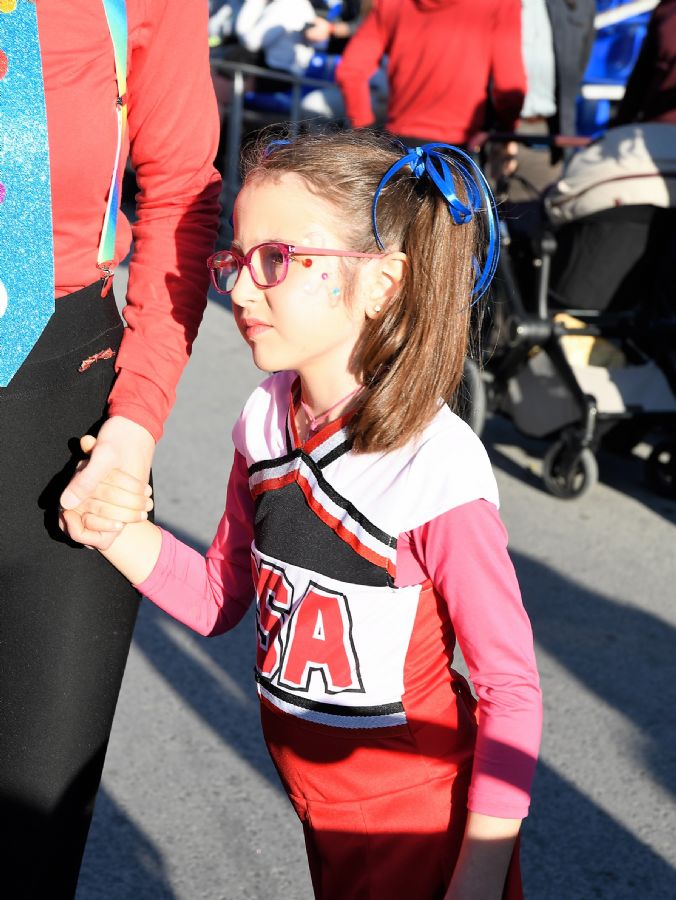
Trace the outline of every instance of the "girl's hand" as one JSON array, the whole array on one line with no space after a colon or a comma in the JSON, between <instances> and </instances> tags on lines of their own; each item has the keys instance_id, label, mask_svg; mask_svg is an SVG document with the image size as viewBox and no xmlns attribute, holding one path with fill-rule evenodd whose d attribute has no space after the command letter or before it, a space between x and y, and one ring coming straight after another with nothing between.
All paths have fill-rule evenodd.
<instances>
[{"instance_id":1,"label":"girl's hand","mask_svg":"<svg viewBox=\"0 0 676 900\"><path fill-rule=\"evenodd\" d=\"M443 900L502 900L506 877L522 820L500 818L473 812L469 812L461 850L450 884Z\"/></svg>"},{"instance_id":2,"label":"girl's hand","mask_svg":"<svg viewBox=\"0 0 676 900\"><path fill-rule=\"evenodd\" d=\"M77 508L93 496L100 482L105 482L109 473L116 469L141 480L144 486L148 480L155 446L154 438L145 428L122 416L113 416L103 424L96 439L87 435L81 441L81 446L90 457L81 463L60 499L62 513L61 521L65 531L67 521L70 537L88 546L104 550L119 536L119 530L105 531L94 531L83 527ZM74 516L65 516L65 511L72 511Z\"/></svg>"},{"instance_id":3,"label":"girl's hand","mask_svg":"<svg viewBox=\"0 0 676 900\"><path fill-rule=\"evenodd\" d=\"M89 546L101 549L109 543L111 534L119 533L126 524L140 522L148 519L148 513L153 507L151 486L120 469L112 469L94 488L90 496L85 499L75 508L68 510L62 510L62 519L71 538ZM82 450L89 455L96 444L96 439L86 434L81 441Z\"/></svg>"}]
</instances>

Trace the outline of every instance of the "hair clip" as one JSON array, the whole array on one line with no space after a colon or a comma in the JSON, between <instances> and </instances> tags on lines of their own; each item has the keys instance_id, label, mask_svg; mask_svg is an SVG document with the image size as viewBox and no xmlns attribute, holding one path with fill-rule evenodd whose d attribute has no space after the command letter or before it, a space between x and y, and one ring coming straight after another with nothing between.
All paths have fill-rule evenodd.
<instances>
[{"instance_id":1,"label":"hair clip","mask_svg":"<svg viewBox=\"0 0 676 900\"><path fill-rule=\"evenodd\" d=\"M405 166L409 166L417 180L427 174L445 200L454 224L461 225L471 221L475 214L482 212L486 213L488 229L488 247L483 267L475 258L474 265L477 276L473 291L474 302L478 301L488 288L497 268L500 244L497 209L492 192L481 169L467 153L454 145L442 143L430 143L412 148L404 147L405 155L388 169L377 187L372 204L372 228L377 245L381 250L385 250L377 228L377 205L381 192L389 180ZM467 193L467 203L462 202L457 195L454 172L460 179ZM450 155L438 151L450 151Z\"/></svg>"},{"instance_id":2,"label":"hair clip","mask_svg":"<svg viewBox=\"0 0 676 900\"><path fill-rule=\"evenodd\" d=\"M278 147L287 145L291 144L291 141L287 139L277 139L269 142L264 149L262 154L263 158L269 157Z\"/></svg>"}]
</instances>

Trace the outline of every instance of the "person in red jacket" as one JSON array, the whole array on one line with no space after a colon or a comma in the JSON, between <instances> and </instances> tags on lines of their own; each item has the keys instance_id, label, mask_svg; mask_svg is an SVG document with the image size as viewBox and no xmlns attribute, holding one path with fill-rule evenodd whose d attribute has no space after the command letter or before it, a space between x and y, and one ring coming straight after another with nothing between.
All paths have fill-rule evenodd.
<instances>
[{"instance_id":1,"label":"person in red jacket","mask_svg":"<svg viewBox=\"0 0 676 900\"><path fill-rule=\"evenodd\" d=\"M515 128L525 95L526 79L521 50L521 0L376 0L370 13L347 46L337 70L336 79L343 93L348 120L355 127L365 127L374 123L367 83L386 54L389 86L389 103L385 128L408 144L439 141L465 146L470 138L486 126L489 98L493 116L492 125L499 131L511 132Z\"/></svg>"},{"instance_id":2,"label":"person in red jacket","mask_svg":"<svg viewBox=\"0 0 676 900\"><path fill-rule=\"evenodd\" d=\"M1 0L0 5L0 431L0 494L3 500L0 545L0 830L3 836L0 894L13 900L64 900L73 897L140 596L89 551L67 539L58 526L59 506L76 507L115 466L145 480L206 303L208 276L206 265L218 228L220 180L213 166L218 140L218 121L208 59L206 4L200 0L128 0L116 3L110 29L109 4L98 0ZM133 226L108 200L130 156L139 188ZM128 253L133 239L124 327L113 294L111 271ZM31 347L16 322L36 331L32 304L36 295L49 301L46 325ZM89 464L76 473L79 438L93 427L100 438ZM31 175L36 157L46 161L43 179ZM41 232L24 224L41 210ZM131 517L142 518L151 503L144 501ZM27 96L27 86L40 93L40 103ZM18 364L7 367L10 344Z\"/></svg>"}]
</instances>

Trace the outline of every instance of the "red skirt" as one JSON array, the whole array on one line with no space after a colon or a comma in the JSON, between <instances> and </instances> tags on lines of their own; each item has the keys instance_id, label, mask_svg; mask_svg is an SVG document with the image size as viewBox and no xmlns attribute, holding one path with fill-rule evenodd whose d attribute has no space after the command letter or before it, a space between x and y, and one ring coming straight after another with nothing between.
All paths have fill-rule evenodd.
<instances>
[{"instance_id":1,"label":"red skirt","mask_svg":"<svg viewBox=\"0 0 676 900\"><path fill-rule=\"evenodd\" d=\"M303 826L314 895L319 900L442 900L451 879L463 838L467 813L467 796L471 775L474 728L464 729L456 753L439 758L420 753L409 726L380 729L345 729L307 723L285 714L261 700L261 719L268 749ZM502 900L523 900L517 843Z\"/></svg>"}]
</instances>

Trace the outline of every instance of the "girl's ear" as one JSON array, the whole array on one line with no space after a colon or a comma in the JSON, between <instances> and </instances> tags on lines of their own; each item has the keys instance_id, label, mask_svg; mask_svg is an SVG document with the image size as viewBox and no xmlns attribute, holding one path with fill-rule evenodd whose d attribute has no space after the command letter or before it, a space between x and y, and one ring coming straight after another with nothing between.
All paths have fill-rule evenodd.
<instances>
[{"instance_id":1,"label":"girl's ear","mask_svg":"<svg viewBox=\"0 0 676 900\"><path fill-rule=\"evenodd\" d=\"M365 312L368 318L375 318L387 305L398 290L402 282L408 262L405 253L397 251L389 253L374 260L369 295L369 300L366 306Z\"/></svg>"}]
</instances>

